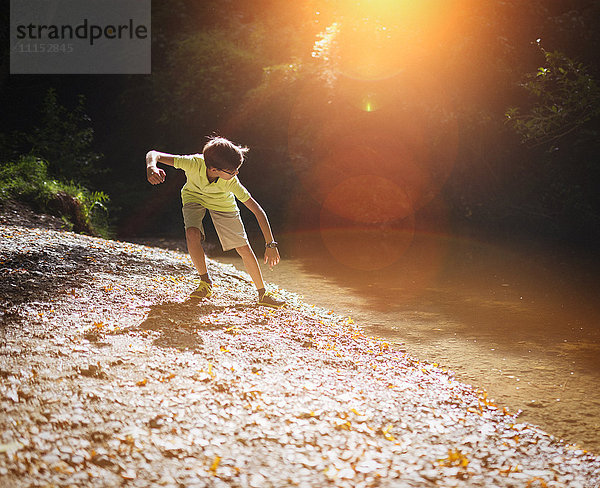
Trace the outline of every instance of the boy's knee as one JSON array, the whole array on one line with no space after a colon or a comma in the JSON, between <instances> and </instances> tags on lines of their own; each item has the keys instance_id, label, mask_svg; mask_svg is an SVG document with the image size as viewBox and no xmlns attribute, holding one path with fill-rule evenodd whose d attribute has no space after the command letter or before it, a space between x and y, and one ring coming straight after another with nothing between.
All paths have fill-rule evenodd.
<instances>
[{"instance_id":1,"label":"boy's knee","mask_svg":"<svg viewBox=\"0 0 600 488\"><path fill-rule=\"evenodd\" d=\"M201 241L202 239L202 233L199 228L195 227L190 227L186 229L186 238Z\"/></svg>"},{"instance_id":2,"label":"boy's knee","mask_svg":"<svg viewBox=\"0 0 600 488\"><path fill-rule=\"evenodd\" d=\"M245 245L235 249L239 255L243 257L243 256L252 254L252 251L249 245Z\"/></svg>"}]
</instances>

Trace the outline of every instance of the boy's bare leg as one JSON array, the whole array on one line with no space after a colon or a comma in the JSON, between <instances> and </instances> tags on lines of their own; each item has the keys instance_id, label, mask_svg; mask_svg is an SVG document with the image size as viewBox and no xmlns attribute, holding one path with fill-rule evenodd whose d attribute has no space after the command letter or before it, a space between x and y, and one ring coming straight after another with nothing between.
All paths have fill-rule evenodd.
<instances>
[{"instance_id":1,"label":"boy's bare leg","mask_svg":"<svg viewBox=\"0 0 600 488\"><path fill-rule=\"evenodd\" d=\"M186 237L188 252L196 269L200 275L206 274L207 270L205 254L202 245L202 234L199 228L194 227L186 228Z\"/></svg>"},{"instance_id":2,"label":"boy's bare leg","mask_svg":"<svg viewBox=\"0 0 600 488\"><path fill-rule=\"evenodd\" d=\"M284 306L286 302L274 298L270 293L266 292L262 275L257 259L249 244L236 249L239 255L241 256L247 271L253 280L258 292L259 305L278 309Z\"/></svg>"},{"instance_id":3,"label":"boy's bare leg","mask_svg":"<svg viewBox=\"0 0 600 488\"><path fill-rule=\"evenodd\" d=\"M253 251L249 245L246 245L235 249L242 259L247 272L248 272L252 279L257 289L257 290L264 289L264 284L262 274L256 257Z\"/></svg>"}]
</instances>

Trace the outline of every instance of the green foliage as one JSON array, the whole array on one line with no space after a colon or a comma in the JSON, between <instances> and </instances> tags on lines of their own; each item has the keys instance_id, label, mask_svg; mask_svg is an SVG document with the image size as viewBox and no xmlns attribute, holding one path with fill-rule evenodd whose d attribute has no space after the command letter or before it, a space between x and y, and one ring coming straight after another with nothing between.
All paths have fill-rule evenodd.
<instances>
[{"instance_id":1,"label":"green foliage","mask_svg":"<svg viewBox=\"0 0 600 488\"><path fill-rule=\"evenodd\" d=\"M538 40L537 44L544 56L545 64L534 73L529 74L522 85L535 101L525 114L521 114L519 108L510 108L506 113L506 122L521 136L521 142L526 145L528 158L522 162L525 172L521 180L527 182L529 197L525 207L535 210L535 215L543 219L547 228L568 236L571 241L579 240L584 241L591 236L597 237L600 220L600 201L597 190L600 179L600 167L597 163L598 139L597 118L600 114L600 90L588 67L558 51L550 52L544 50Z\"/></svg>"},{"instance_id":2,"label":"green foliage","mask_svg":"<svg viewBox=\"0 0 600 488\"><path fill-rule=\"evenodd\" d=\"M48 170L50 174L65 180L72 180L87 183L100 172L96 166L102 155L91 151L93 139L93 130L90 125L91 120L85 112L84 104L85 100L84 95L79 95L77 105L72 111L61 105L58 101L56 91L51 88L47 93L43 103L40 124L29 133L21 136L30 149L31 154L48 161Z\"/></svg>"},{"instance_id":3,"label":"green foliage","mask_svg":"<svg viewBox=\"0 0 600 488\"><path fill-rule=\"evenodd\" d=\"M108 237L108 211L106 205L110 198L102 192L91 191L84 187L71 181L67 182L51 179L48 175L48 164L43 160L29 155L22 156L15 161L3 163L0 169L0 201L11 199L19 200L32 206L35 210L59 215L66 223L68 227L79 232L98 234Z\"/></svg>"},{"instance_id":4,"label":"green foliage","mask_svg":"<svg viewBox=\"0 0 600 488\"><path fill-rule=\"evenodd\" d=\"M208 114L217 120L235 110L246 92L258 84L262 74L262 66L259 60L247 46L243 46L237 39L232 39L229 32L215 29L211 31L200 31L176 44L170 60L170 69L159 75L156 90L169 96L163 102L163 110L161 121L170 124L181 121L194 126Z\"/></svg>"},{"instance_id":5,"label":"green foliage","mask_svg":"<svg viewBox=\"0 0 600 488\"><path fill-rule=\"evenodd\" d=\"M528 75L526 80L522 85L537 101L526 114L521 115L518 107L509 108L505 114L508 122L519 134L523 142L533 145L553 145L560 139L578 129L595 117L600 115L600 90L596 82L583 64L575 61L559 51L549 52L543 49L538 41L538 45L544 55L545 66L539 67L536 73Z\"/></svg>"},{"instance_id":6,"label":"green foliage","mask_svg":"<svg viewBox=\"0 0 600 488\"><path fill-rule=\"evenodd\" d=\"M56 190L53 186L56 182L48 181L47 170L47 165L44 161L31 156L26 156L18 159L17 161L4 164L0 169L0 200L5 200L11 198L19 199L39 207L49 200Z\"/></svg>"}]
</instances>

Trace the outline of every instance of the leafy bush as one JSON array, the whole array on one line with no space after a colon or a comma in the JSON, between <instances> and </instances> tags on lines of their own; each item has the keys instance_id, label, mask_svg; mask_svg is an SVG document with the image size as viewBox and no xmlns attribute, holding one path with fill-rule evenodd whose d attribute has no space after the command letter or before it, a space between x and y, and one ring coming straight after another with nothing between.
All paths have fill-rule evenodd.
<instances>
[{"instance_id":1,"label":"leafy bush","mask_svg":"<svg viewBox=\"0 0 600 488\"><path fill-rule=\"evenodd\" d=\"M68 227L77 232L108 236L108 211L106 205L110 198L102 192L93 192L82 186L73 182L64 182L49 178L47 171L47 162L30 155L21 157L15 161L4 163L0 168L0 201L11 199L19 200L30 205L37 211L51 213L62 217Z\"/></svg>"},{"instance_id":2,"label":"leafy bush","mask_svg":"<svg viewBox=\"0 0 600 488\"><path fill-rule=\"evenodd\" d=\"M535 103L526 114L521 114L518 107L510 107L505 114L507 122L517 131L523 142L533 145L551 145L551 149L556 149L557 141L567 135L582 128L587 122L600 115L600 88L583 63L577 62L559 51L549 52L543 49L538 40L537 44L544 56L546 65L540 68L533 74L529 74L522 85L535 99Z\"/></svg>"},{"instance_id":3,"label":"leafy bush","mask_svg":"<svg viewBox=\"0 0 600 488\"><path fill-rule=\"evenodd\" d=\"M91 147L93 142L93 130L90 125L91 120L85 112L83 95L79 95L77 106L71 111L60 104L54 89L49 89L43 103L40 125L34 128L31 133L22 135L24 140L30 148L30 153L42 158L48 162L50 175L65 179L86 183L100 172L96 165L103 156L92 151Z\"/></svg>"},{"instance_id":4,"label":"leafy bush","mask_svg":"<svg viewBox=\"0 0 600 488\"><path fill-rule=\"evenodd\" d=\"M92 150L94 133L90 117L86 114L84 105L85 99L83 95L77 96L77 105L71 110L59 103L56 91L51 88L46 93L38 117L31 120L36 120L36 124L30 127L25 131L12 131L8 133L0 133L0 157L3 161L16 159L23 154L31 154L45 161L48 174L63 181L74 181L86 185L107 171L99 165L103 155Z\"/></svg>"}]
</instances>

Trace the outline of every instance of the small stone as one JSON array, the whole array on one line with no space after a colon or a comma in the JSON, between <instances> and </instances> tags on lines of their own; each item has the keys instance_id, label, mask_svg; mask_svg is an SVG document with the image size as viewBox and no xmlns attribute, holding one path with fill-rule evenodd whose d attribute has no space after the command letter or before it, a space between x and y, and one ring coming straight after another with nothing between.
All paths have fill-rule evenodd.
<instances>
[{"instance_id":1,"label":"small stone","mask_svg":"<svg viewBox=\"0 0 600 488\"><path fill-rule=\"evenodd\" d=\"M122 478L128 480L135 480L137 477L136 472L132 469L128 469L121 473Z\"/></svg>"}]
</instances>

